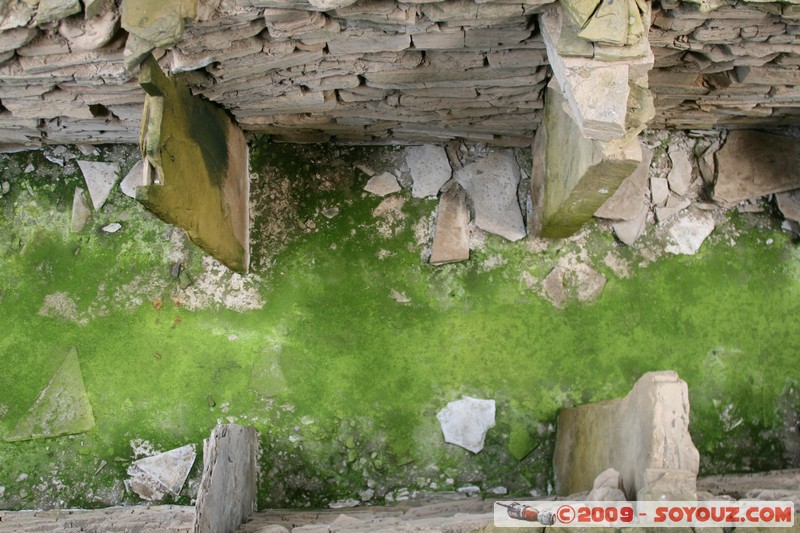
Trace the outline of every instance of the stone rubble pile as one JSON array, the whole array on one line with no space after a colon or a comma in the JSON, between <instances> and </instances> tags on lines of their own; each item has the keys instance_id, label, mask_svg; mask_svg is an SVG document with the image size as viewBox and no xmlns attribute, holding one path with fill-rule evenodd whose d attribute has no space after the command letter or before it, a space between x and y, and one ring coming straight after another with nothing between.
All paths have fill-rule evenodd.
<instances>
[{"instance_id":1,"label":"stone rubble pile","mask_svg":"<svg viewBox=\"0 0 800 533\"><path fill-rule=\"evenodd\" d=\"M697 0L690 2L663 0L654 4L649 40L655 56L655 68L650 74L650 87L654 94L657 114L650 127L706 128L718 125L730 126L783 125L796 123L800 112L798 105L800 78L800 6L795 2L759 2L728 0Z\"/></svg>"},{"instance_id":2,"label":"stone rubble pile","mask_svg":"<svg viewBox=\"0 0 800 533\"><path fill-rule=\"evenodd\" d=\"M626 245L633 245L643 236L650 233L668 254L695 254L728 209L736 209L743 212L764 210L763 202L773 200L784 217L783 228L800 234L800 212L797 201L800 196L800 144L795 137L752 130L733 130L726 134L713 131L693 131L688 135L680 133L667 137L666 131L650 131L645 137L643 163L595 213L596 217L608 220L617 238Z\"/></svg>"}]
</instances>

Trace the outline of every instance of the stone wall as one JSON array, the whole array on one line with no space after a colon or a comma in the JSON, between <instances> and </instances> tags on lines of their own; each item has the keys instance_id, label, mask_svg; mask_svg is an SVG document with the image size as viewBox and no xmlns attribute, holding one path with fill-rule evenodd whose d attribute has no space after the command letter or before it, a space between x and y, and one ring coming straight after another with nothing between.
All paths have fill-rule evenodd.
<instances>
[{"instance_id":1,"label":"stone wall","mask_svg":"<svg viewBox=\"0 0 800 533\"><path fill-rule=\"evenodd\" d=\"M748 126L796 124L800 116L800 44L800 6L795 2L745 2L733 0L704 0L696 4L667 0L661 0L660 5L654 8L649 38L655 57L655 68L650 74L650 87L655 96L656 118L651 124L656 127L705 128L716 126Z\"/></svg>"},{"instance_id":2,"label":"stone wall","mask_svg":"<svg viewBox=\"0 0 800 533\"><path fill-rule=\"evenodd\" d=\"M136 80L139 62L152 51L166 71L183 74L192 91L226 107L246 131L265 133L287 141L392 142L432 142L457 138L509 146L528 146L542 118L542 92L550 73L538 15L556 0L406 0L137 0L12 0L0 6L0 144L137 142L144 95ZM800 6L793 3L741 2L734 0L652 1L617 4L638 6L645 15L629 31L646 31L655 56L655 70L649 74L657 111L653 125L689 128L792 123L798 115L800 71ZM602 60L641 56L644 50L590 18L560 53ZM575 20L590 16L592 2L561 0Z\"/></svg>"}]
</instances>

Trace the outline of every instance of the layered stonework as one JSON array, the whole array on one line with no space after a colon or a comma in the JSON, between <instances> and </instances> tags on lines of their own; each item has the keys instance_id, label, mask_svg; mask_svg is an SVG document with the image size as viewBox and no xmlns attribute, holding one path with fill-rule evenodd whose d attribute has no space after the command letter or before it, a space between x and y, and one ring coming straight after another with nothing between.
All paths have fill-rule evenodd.
<instances>
[{"instance_id":1,"label":"layered stonework","mask_svg":"<svg viewBox=\"0 0 800 533\"><path fill-rule=\"evenodd\" d=\"M593 116L597 96L569 72L587 61L616 62L598 74L619 88L611 93L618 107L626 100L625 69L632 80L647 71L651 46L656 60L649 80L658 112L652 125L697 128L724 125L792 124L797 121L800 77L800 7L792 2L737 2L733 0L673 0L600 2L596 0L563 0L560 21L539 19L560 3L547 0L445 0L440 2L377 0L189 0L137 1L13 0L0 6L0 144L136 142L145 94L137 85L138 65L152 51L166 71L185 74L192 91L228 108L245 131L266 133L287 141L392 142L425 142L460 138L502 145L529 145L541 120L548 63L564 89L580 128L591 137L608 140L625 128L621 116ZM542 36L548 26L559 54L548 58ZM563 24L570 38L561 38Z\"/></svg>"}]
</instances>

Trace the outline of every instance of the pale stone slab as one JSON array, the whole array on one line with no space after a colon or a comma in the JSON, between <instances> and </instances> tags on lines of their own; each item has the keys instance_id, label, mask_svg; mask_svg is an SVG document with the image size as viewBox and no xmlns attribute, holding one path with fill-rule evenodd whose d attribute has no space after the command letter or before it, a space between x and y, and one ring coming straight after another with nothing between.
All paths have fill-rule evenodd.
<instances>
[{"instance_id":1,"label":"pale stone slab","mask_svg":"<svg viewBox=\"0 0 800 533\"><path fill-rule=\"evenodd\" d=\"M622 477L624 490L628 499L656 499L667 493L675 499L696 499L694 483L699 467L699 453L692 442L689 430L689 408L688 387L674 371L649 372L638 380L631 391L623 398L560 410L555 454L556 490L560 496L591 490L596 477L608 468L615 468ZM677 483L664 483L672 478Z\"/></svg>"},{"instance_id":2,"label":"pale stone slab","mask_svg":"<svg viewBox=\"0 0 800 533\"><path fill-rule=\"evenodd\" d=\"M142 160L138 160L133 166L120 183L120 190L127 196L136 199L136 188L147 185L144 174L144 165Z\"/></svg>"},{"instance_id":3,"label":"pale stone slab","mask_svg":"<svg viewBox=\"0 0 800 533\"><path fill-rule=\"evenodd\" d=\"M194 533L215 533L221 531L235 531L256 509L258 466L258 435L254 428L234 424L218 425L212 432L210 437L204 441L203 452L204 460L202 482L198 491L194 529Z\"/></svg>"},{"instance_id":4,"label":"pale stone slab","mask_svg":"<svg viewBox=\"0 0 800 533\"><path fill-rule=\"evenodd\" d=\"M430 263L435 265L469 260L469 211L466 204L466 192L456 181L452 180L442 188L437 215L431 254Z\"/></svg>"},{"instance_id":5,"label":"pale stone slab","mask_svg":"<svg viewBox=\"0 0 800 533\"><path fill-rule=\"evenodd\" d=\"M489 429L495 426L495 401L478 399L466 396L459 400L451 402L437 414L446 442L460 446L474 453L478 453L483 449L485 437Z\"/></svg>"},{"instance_id":6,"label":"pale stone slab","mask_svg":"<svg viewBox=\"0 0 800 533\"><path fill-rule=\"evenodd\" d=\"M91 430L95 425L93 412L83 380L76 349L72 348L65 356L62 363L54 373L28 412L3 439L7 441L18 441L81 433Z\"/></svg>"},{"instance_id":7,"label":"pale stone slab","mask_svg":"<svg viewBox=\"0 0 800 533\"><path fill-rule=\"evenodd\" d=\"M400 191L401 189L396 177L392 174L388 172L384 172L374 176L366 183L364 190L373 194L383 197Z\"/></svg>"},{"instance_id":8,"label":"pale stone slab","mask_svg":"<svg viewBox=\"0 0 800 533\"><path fill-rule=\"evenodd\" d=\"M131 477L128 481L129 487L142 498L149 501L155 501L163 499L167 494L177 497L190 471L196 457L194 446L190 444L149 457L134 461L129 467L127 472Z\"/></svg>"},{"instance_id":9,"label":"pale stone slab","mask_svg":"<svg viewBox=\"0 0 800 533\"><path fill-rule=\"evenodd\" d=\"M84 188L77 187L74 192L70 227L71 231L76 233L82 231L88 221L91 214L90 208L86 199Z\"/></svg>"},{"instance_id":10,"label":"pale stone slab","mask_svg":"<svg viewBox=\"0 0 800 533\"><path fill-rule=\"evenodd\" d=\"M520 178L520 171L512 151L491 152L487 157L456 171L455 178L467 192L473 204L476 225L483 230L503 237L513 242L525 237L526 231L517 197L517 190Z\"/></svg>"},{"instance_id":11,"label":"pale stone slab","mask_svg":"<svg viewBox=\"0 0 800 533\"><path fill-rule=\"evenodd\" d=\"M595 213L596 217L614 220L628 221L637 218L641 212L641 207L644 203L644 197L647 186L647 178L653 153L650 149L642 146L642 161L633 173L627 178L622 183L614 193Z\"/></svg>"},{"instance_id":12,"label":"pale stone slab","mask_svg":"<svg viewBox=\"0 0 800 533\"><path fill-rule=\"evenodd\" d=\"M797 139L751 130L735 130L730 132L724 145L715 155L717 166L717 180L714 191L714 199L723 204L732 205L744 200L800 188L800 143Z\"/></svg>"},{"instance_id":13,"label":"pale stone slab","mask_svg":"<svg viewBox=\"0 0 800 533\"><path fill-rule=\"evenodd\" d=\"M665 204L669 195L669 186L667 178L660 178L654 177L650 179L651 200L654 205L661 206Z\"/></svg>"},{"instance_id":14,"label":"pale stone slab","mask_svg":"<svg viewBox=\"0 0 800 533\"><path fill-rule=\"evenodd\" d=\"M710 213L702 211L696 212L688 212L675 220L668 229L668 239L665 251L672 254L679 255L693 255L698 251L705 240L715 228L713 217Z\"/></svg>"},{"instance_id":15,"label":"pale stone slab","mask_svg":"<svg viewBox=\"0 0 800 533\"><path fill-rule=\"evenodd\" d=\"M786 219L796 221L800 221L800 189L788 192L782 193L776 195L777 203L778 207Z\"/></svg>"},{"instance_id":16,"label":"pale stone slab","mask_svg":"<svg viewBox=\"0 0 800 533\"><path fill-rule=\"evenodd\" d=\"M669 152L669 156L672 164L672 167L668 175L667 179L671 190L680 196L684 196L688 190L691 183L692 164L688 153L680 148Z\"/></svg>"},{"instance_id":17,"label":"pale stone slab","mask_svg":"<svg viewBox=\"0 0 800 533\"><path fill-rule=\"evenodd\" d=\"M615 223L611 226L618 239L625 244L631 246L643 235L646 229L648 211L646 203L642 202L639 206L639 210L635 217L629 220Z\"/></svg>"},{"instance_id":18,"label":"pale stone slab","mask_svg":"<svg viewBox=\"0 0 800 533\"><path fill-rule=\"evenodd\" d=\"M82 172L95 210L100 209L104 204L116 183L119 178L119 166L115 163L109 163L79 160L77 162Z\"/></svg>"},{"instance_id":19,"label":"pale stone slab","mask_svg":"<svg viewBox=\"0 0 800 533\"><path fill-rule=\"evenodd\" d=\"M406 148L405 155L413 180L412 191L412 197L423 198L437 195L441 187L451 178L452 172L444 147L432 145L419 146Z\"/></svg>"}]
</instances>

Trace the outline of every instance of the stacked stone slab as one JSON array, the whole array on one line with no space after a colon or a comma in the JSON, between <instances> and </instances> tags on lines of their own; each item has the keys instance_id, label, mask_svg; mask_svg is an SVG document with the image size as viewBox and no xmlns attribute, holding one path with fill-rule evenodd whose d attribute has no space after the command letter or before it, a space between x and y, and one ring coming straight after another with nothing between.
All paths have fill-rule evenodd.
<instances>
[{"instance_id":1,"label":"stacked stone slab","mask_svg":"<svg viewBox=\"0 0 800 533\"><path fill-rule=\"evenodd\" d=\"M654 60L647 39L651 7L646 2L601 0L563 0L541 12L540 22L548 56L554 75L547 89L544 125L539 131L534 148L534 167L532 173L532 195L535 215L530 217L531 231L545 237L566 237L576 232L614 192L642 161L642 151L637 137L653 114L647 76Z\"/></svg>"},{"instance_id":2,"label":"stacked stone slab","mask_svg":"<svg viewBox=\"0 0 800 533\"><path fill-rule=\"evenodd\" d=\"M136 142L145 94L136 84L139 63L152 52L166 71L185 74L190 90L227 108L246 131L270 134L287 141L406 142L437 141L458 138L510 146L528 146L541 119L541 94L548 75L546 53L533 16L550 0L407 2L388 0L127 0L91 2L60 0L39 3L15 0L0 9L0 144L30 144L65 142Z\"/></svg>"},{"instance_id":3,"label":"stacked stone slab","mask_svg":"<svg viewBox=\"0 0 800 533\"><path fill-rule=\"evenodd\" d=\"M605 72L611 82L627 64L631 81L649 68L649 41L656 59L650 82L658 112L652 125L685 128L796 123L800 105L800 4L743 0L619 0L614 2L558 0L356 0L9 0L0 4L0 144L136 142L145 93L136 85L137 65L152 52L165 70L185 74L193 91L228 108L244 130L269 134L288 141L391 142L432 142L458 138L509 146L528 145L543 117L542 95L550 62L581 131L605 141L631 128L620 117L610 122L586 111L603 107L578 86L570 88L568 72L578 59L617 64ZM559 56L546 53L538 16L560 2L566 17L553 38ZM618 104L626 99L624 86L609 95Z\"/></svg>"},{"instance_id":4,"label":"stacked stone slab","mask_svg":"<svg viewBox=\"0 0 800 533\"><path fill-rule=\"evenodd\" d=\"M650 78L657 112L653 125L658 127L705 128L716 126L783 125L796 124L800 115L800 20L800 6L796 1L782 2L759 2L728 0L707 0L687 2L661 0L654 8L650 39L655 56L655 66Z\"/></svg>"}]
</instances>

